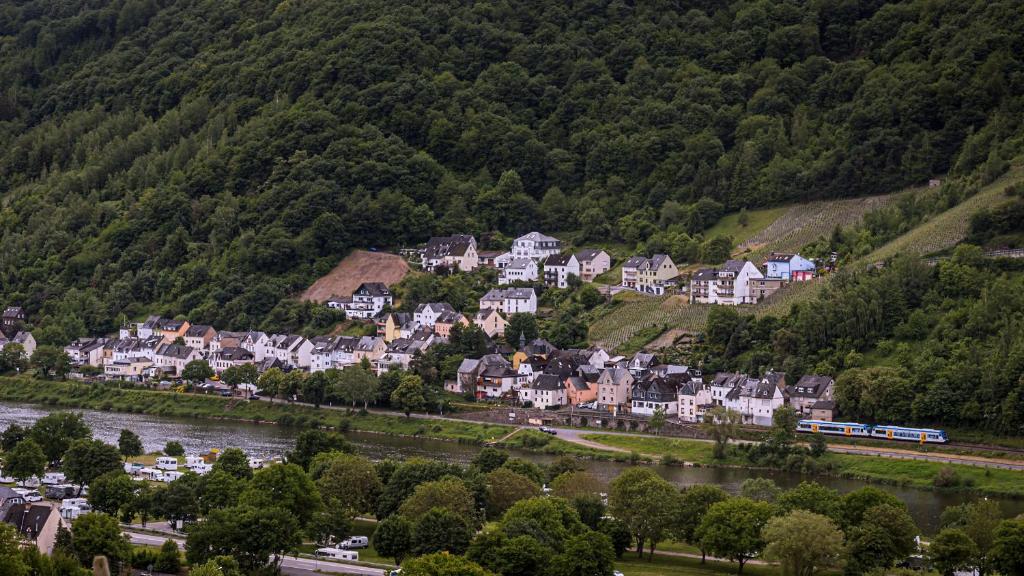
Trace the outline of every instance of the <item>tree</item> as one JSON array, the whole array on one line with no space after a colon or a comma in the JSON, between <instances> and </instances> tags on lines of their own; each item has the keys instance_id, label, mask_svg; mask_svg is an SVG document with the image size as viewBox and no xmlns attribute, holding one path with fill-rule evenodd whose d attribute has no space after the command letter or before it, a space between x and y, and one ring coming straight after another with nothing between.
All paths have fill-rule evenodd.
<instances>
[{"instance_id":1,"label":"tree","mask_svg":"<svg viewBox=\"0 0 1024 576\"><path fill-rule=\"evenodd\" d=\"M412 551L412 537L413 525L407 519L400 515L392 515L379 522L376 527L372 538L375 551L382 557L393 558L397 564L401 564L403 559Z\"/></svg>"},{"instance_id":2,"label":"tree","mask_svg":"<svg viewBox=\"0 0 1024 576\"><path fill-rule=\"evenodd\" d=\"M61 349L54 346L44 345L39 345L32 355L31 360L32 365L36 367L39 373L44 379L48 379L52 377L58 379L64 379L70 370L71 366L70 359L66 353Z\"/></svg>"},{"instance_id":3,"label":"tree","mask_svg":"<svg viewBox=\"0 0 1024 576\"><path fill-rule=\"evenodd\" d=\"M598 524L598 531L608 536L611 540L616 558L621 558L625 552L632 544L632 536L628 527L622 522L613 518L607 517L601 519Z\"/></svg>"},{"instance_id":4,"label":"tree","mask_svg":"<svg viewBox=\"0 0 1024 576\"><path fill-rule=\"evenodd\" d=\"M859 525L865 520L868 510L876 506L887 505L905 509L905 504L892 494L871 486L867 486L848 493L842 497L842 524L843 528Z\"/></svg>"},{"instance_id":5,"label":"tree","mask_svg":"<svg viewBox=\"0 0 1024 576\"><path fill-rule=\"evenodd\" d=\"M843 543L843 534L830 518L802 510L795 510L784 516L772 518L764 528L763 535L766 545L763 556L768 560L780 562L785 576L811 576L825 570L840 566L844 550Z\"/></svg>"},{"instance_id":6,"label":"tree","mask_svg":"<svg viewBox=\"0 0 1024 576\"><path fill-rule=\"evenodd\" d=\"M398 510L401 515L414 522L435 508L444 508L466 519L473 519L476 514L476 509L474 497L463 481L452 477L447 477L439 480L425 482L416 486L411 495L407 497Z\"/></svg>"},{"instance_id":7,"label":"tree","mask_svg":"<svg viewBox=\"0 0 1024 576\"><path fill-rule=\"evenodd\" d=\"M65 412L54 412L36 421L31 430L30 436L42 449L49 463L57 463L70 446L72 441L91 437L91 431L82 418L81 414L77 414Z\"/></svg>"},{"instance_id":8,"label":"tree","mask_svg":"<svg viewBox=\"0 0 1024 576\"><path fill-rule=\"evenodd\" d=\"M605 491L606 487L604 483L596 477L588 472L578 471L569 471L559 475L550 482L551 495L571 500L578 497L583 497L601 493Z\"/></svg>"},{"instance_id":9,"label":"tree","mask_svg":"<svg viewBox=\"0 0 1024 576\"><path fill-rule=\"evenodd\" d=\"M650 543L649 561L652 557L657 542L663 539L674 522L680 502L680 494L672 485L647 468L631 468L620 474L610 485L608 500L611 515L623 521L629 528L637 544L637 556L642 556L645 541Z\"/></svg>"},{"instance_id":10,"label":"tree","mask_svg":"<svg viewBox=\"0 0 1024 576\"><path fill-rule=\"evenodd\" d=\"M504 515L500 522L500 527L511 539L520 536L530 536L546 547L561 552L567 537L585 530L574 508L566 501L558 498L540 497L517 501Z\"/></svg>"},{"instance_id":11,"label":"tree","mask_svg":"<svg viewBox=\"0 0 1024 576\"><path fill-rule=\"evenodd\" d=\"M708 510L716 503L727 500L730 496L718 486L702 484L689 487L682 491L678 517L672 532L676 539L698 546L702 554L702 563L706 562L706 550L696 532Z\"/></svg>"},{"instance_id":12,"label":"tree","mask_svg":"<svg viewBox=\"0 0 1024 576\"><path fill-rule=\"evenodd\" d=\"M246 480L237 478L222 469L212 470L200 478L197 487L198 506L201 514L208 514L211 510L234 507L239 504L239 496L246 486Z\"/></svg>"},{"instance_id":13,"label":"tree","mask_svg":"<svg viewBox=\"0 0 1024 576\"><path fill-rule=\"evenodd\" d=\"M660 434L660 430L663 428L667 421L665 411L659 406L654 412L650 418L648 424L649 427L654 430L655 434Z\"/></svg>"},{"instance_id":14,"label":"tree","mask_svg":"<svg viewBox=\"0 0 1024 576\"><path fill-rule=\"evenodd\" d=\"M42 477L46 467L47 460L42 450L36 442L31 439L25 439L17 444L13 450L6 454L4 465L4 472L17 480L19 484L32 477Z\"/></svg>"},{"instance_id":15,"label":"tree","mask_svg":"<svg viewBox=\"0 0 1024 576\"><path fill-rule=\"evenodd\" d=\"M142 455L144 450L142 442L138 435L130 430L122 429L119 436L118 443L118 448L119 452L126 460L130 457L136 457Z\"/></svg>"},{"instance_id":16,"label":"tree","mask_svg":"<svg viewBox=\"0 0 1024 576\"><path fill-rule=\"evenodd\" d=\"M166 488L154 492L152 496L153 500L153 508L157 515L163 516L171 523L189 524L196 521L200 513L200 481L199 476L193 473L186 473L181 477L169 483Z\"/></svg>"},{"instance_id":17,"label":"tree","mask_svg":"<svg viewBox=\"0 0 1024 576\"><path fill-rule=\"evenodd\" d=\"M88 500L94 510L116 517L124 509L128 508L134 496L135 484L128 475L121 471L111 471L97 477L89 484L89 491Z\"/></svg>"},{"instance_id":18,"label":"tree","mask_svg":"<svg viewBox=\"0 0 1024 576\"><path fill-rule=\"evenodd\" d=\"M296 439L295 449L288 456L288 461L308 470L314 458L319 454L329 452L351 452L352 448L348 441L340 434L317 429L308 429L301 432Z\"/></svg>"},{"instance_id":19,"label":"tree","mask_svg":"<svg viewBox=\"0 0 1024 576\"><path fill-rule=\"evenodd\" d=\"M95 556L105 556L115 570L119 570L122 564L130 559L132 550L126 536L122 533L117 521L113 517L100 513L87 513L76 518L72 524L72 532L74 536L74 548L75 554L83 566L91 566Z\"/></svg>"},{"instance_id":20,"label":"tree","mask_svg":"<svg viewBox=\"0 0 1024 576\"><path fill-rule=\"evenodd\" d=\"M928 547L927 556L933 567L945 576L951 576L957 571L973 567L979 552L977 547L970 537L963 530L955 528L945 528L931 542Z\"/></svg>"},{"instance_id":21,"label":"tree","mask_svg":"<svg viewBox=\"0 0 1024 576\"><path fill-rule=\"evenodd\" d=\"M90 484L94 479L106 473L123 471L120 453L116 448L98 440L84 439L78 439L73 442L63 457L63 469L69 481L79 486L79 494L84 485Z\"/></svg>"},{"instance_id":22,"label":"tree","mask_svg":"<svg viewBox=\"0 0 1024 576\"><path fill-rule=\"evenodd\" d=\"M413 375L403 375L399 385L392 394L390 399L392 405L405 413L406 417L411 417L411 412L423 409L425 404L424 391L422 381L419 376Z\"/></svg>"},{"instance_id":23,"label":"tree","mask_svg":"<svg viewBox=\"0 0 1024 576\"><path fill-rule=\"evenodd\" d=\"M714 452L714 459L724 459L725 457L729 441L737 436L741 419L740 415L736 412L723 407L719 406L713 408L706 413L704 420L700 426L703 433L715 441Z\"/></svg>"},{"instance_id":24,"label":"tree","mask_svg":"<svg viewBox=\"0 0 1024 576\"><path fill-rule=\"evenodd\" d=\"M30 430L21 426L16 423L11 423L0 436L0 451L9 452L19 443L28 437Z\"/></svg>"},{"instance_id":25,"label":"tree","mask_svg":"<svg viewBox=\"0 0 1024 576\"><path fill-rule=\"evenodd\" d=\"M24 563L20 549L20 539L16 530L13 526L5 523L0 523L0 576L27 576L29 573L29 567Z\"/></svg>"},{"instance_id":26,"label":"tree","mask_svg":"<svg viewBox=\"0 0 1024 576\"><path fill-rule=\"evenodd\" d=\"M417 486L425 482L437 480L450 475L454 476L460 474L461 470L457 466L435 460L429 460L418 458L411 458L403 463L393 470L384 482L384 487L377 503L376 515L378 519L382 519L396 512L403 503L413 492ZM388 471L391 467L378 465L378 474Z\"/></svg>"},{"instance_id":27,"label":"tree","mask_svg":"<svg viewBox=\"0 0 1024 576\"><path fill-rule=\"evenodd\" d=\"M837 522L841 522L842 510L842 501L837 491L823 486L815 482L808 482L804 481L796 487L781 493L776 500L777 504L787 512L799 509L826 516Z\"/></svg>"},{"instance_id":28,"label":"tree","mask_svg":"<svg viewBox=\"0 0 1024 576\"><path fill-rule=\"evenodd\" d=\"M283 393L283 389L285 377L285 373L279 368L273 367L261 374L257 381L257 386L262 396L267 396L272 404L274 397Z\"/></svg>"},{"instance_id":29,"label":"tree","mask_svg":"<svg viewBox=\"0 0 1024 576\"><path fill-rule=\"evenodd\" d=\"M514 313L509 316L508 320L508 324L505 329L504 336L509 345L517 349L521 343L529 343L539 337L539 331L536 318L533 314L525 313Z\"/></svg>"},{"instance_id":30,"label":"tree","mask_svg":"<svg viewBox=\"0 0 1024 576\"><path fill-rule=\"evenodd\" d=\"M200 359L188 362L182 370L181 378L194 384L199 384L214 376L215 373L206 360Z\"/></svg>"},{"instance_id":31,"label":"tree","mask_svg":"<svg viewBox=\"0 0 1024 576\"><path fill-rule=\"evenodd\" d=\"M307 532L314 542L322 546L330 544L333 540L345 538L351 532L353 516L352 510L339 507L325 507L312 516Z\"/></svg>"},{"instance_id":32,"label":"tree","mask_svg":"<svg viewBox=\"0 0 1024 576\"><path fill-rule=\"evenodd\" d=\"M943 527L957 528L962 529L977 547L977 555L975 559L975 565L981 574L986 574L991 570L989 556L995 540L995 534L1000 524L1002 514L998 503L992 500L981 499L973 502L947 508L942 514L941 518Z\"/></svg>"},{"instance_id":33,"label":"tree","mask_svg":"<svg viewBox=\"0 0 1024 576\"><path fill-rule=\"evenodd\" d=\"M24 348L21 344L14 342L10 342L0 349L0 373L13 372L21 373L27 370L30 366L29 361Z\"/></svg>"},{"instance_id":34,"label":"tree","mask_svg":"<svg viewBox=\"0 0 1024 576\"><path fill-rule=\"evenodd\" d=\"M791 452L796 440L796 430L799 419L799 416L794 409L788 406L783 406L773 412L772 421L772 426L766 443L769 449L775 454L785 456Z\"/></svg>"},{"instance_id":35,"label":"tree","mask_svg":"<svg viewBox=\"0 0 1024 576\"><path fill-rule=\"evenodd\" d=\"M269 566L276 572L284 555L298 547L302 541L302 534L296 517L286 510L275 506L263 507L244 505L239 507L212 511L204 520L189 529L186 544L186 558L191 565L198 565L220 556L230 556L237 560L242 572L252 573Z\"/></svg>"},{"instance_id":36,"label":"tree","mask_svg":"<svg viewBox=\"0 0 1024 576\"><path fill-rule=\"evenodd\" d=\"M774 481L768 478L748 478L742 482L740 490L741 496L748 498L752 500L767 502L771 503L775 501L781 493L781 490Z\"/></svg>"},{"instance_id":37,"label":"tree","mask_svg":"<svg viewBox=\"0 0 1024 576\"><path fill-rule=\"evenodd\" d=\"M491 447L484 447L473 459L470 464L483 473L488 473L502 466L509 457L509 452Z\"/></svg>"},{"instance_id":38,"label":"tree","mask_svg":"<svg viewBox=\"0 0 1024 576\"><path fill-rule=\"evenodd\" d=\"M155 563L154 564L154 571L161 572L167 574L176 574L181 570L180 554L178 546L174 540L168 539L162 544Z\"/></svg>"},{"instance_id":39,"label":"tree","mask_svg":"<svg viewBox=\"0 0 1024 576\"><path fill-rule=\"evenodd\" d=\"M248 458L244 452L238 448L229 448L222 451L212 466L212 471L223 471L238 479L250 479L253 475L253 470L249 467Z\"/></svg>"},{"instance_id":40,"label":"tree","mask_svg":"<svg viewBox=\"0 0 1024 576\"><path fill-rule=\"evenodd\" d=\"M1003 520L996 531L994 540L990 555L993 568L1004 574L1024 574L1024 519Z\"/></svg>"},{"instance_id":41,"label":"tree","mask_svg":"<svg viewBox=\"0 0 1024 576\"><path fill-rule=\"evenodd\" d=\"M184 448L180 442L171 440L167 442L164 447L163 451L164 455L178 457L183 456L185 452Z\"/></svg>"},{"instance_id":42,"label":"tree","mask_svg":"<svg viewBox=\"0 0 1024 576\"><path fill-rule=\"evenodd\" d=\"M364 457L350 454L330 453L330 457L321 475L317 478L316 483L326 506L330 508L342 508L357 513L370 513L374 510L382 485L372 461Z\"/></svg>"},{"instance_id":43,"label":"tree","mask_svg":"<svg viewBox=\"0 0 1024 576\"><path fill-rule=\"evenodd\" d=\"M376 398L379 385L378 379L371 370L360 365L355 365L341 371L336 386L336 394L340 397L353 404L362 403L364 408L368 408L369 403Z\"/></svg>"},{"instance_id":44,"label":"tree","mask_svg":"<svg viewBox=\"0 0 1024 576\"><path fill-rule=\"evenodd\" d=\"M491 529L478 534L467 551L466 558L497 574L524 576L543 576L549 568L553 552L542 545L536 540L528 536L520 536L510 539L501 529Z\"/></svg>"},{"instance_id":45,"label":"tree","mask_svg":"<svg viewBox=\"0 0 1024 576\"><path fill-rule=\"evenodd\" d=\"M711 505L694 534L701 542L702 547L712 554L738 562L741 574L746 561L763 551L765 544L762 532L772 515L773 509L769 503L757 502L746 498L736 497Z\"/></svg>"},{"instance_id":46,"label":"tree","mask_svg":"<svg viewBox=\"0 0 1024 576\"><path fill-rule=\"evenodd\" d=\"M493 576L493 574L476 564L460 556L442 553L436 553L419 557L411 560L402 567L402 576Z\"/></svg>"},{"instance_id":47,"label":"tree","mask_svg":"<svg viewBox=\"0 0 1024 576\"><path fill-rule=\"evenodd\" d=\"M280 464L261 469L255 473L249 485L241 495L239 501L251 506L260 507L276 507L284 510L295 518L301 528L307 527L314 514L322 508L322 501L316 486L302 468L294 464Z\"/></svg>"},{"instance_id":48,"label":"tree","mask_svg":"<svg viewBox=\"0 0 1024 576\"><path fill-rule=\"evenodd\" d=\"M486 490L487 512L488 518L498 518L516 502L541 495L541 488L532 480L522 475L505 468L499 468L486 475Z\"/></svg>"},{"instance_id":49,"label":"tree","mask_svg":"<svg viewBox=\"0 0 1024 576\"><path fill-rule=\"evenodd\" d=\"M414 521L412 534L413 552L419 555L437 552L447 552L451 554L463 554L467 550L474 533L473 529L465 516L446 508L433 508Z\"/></svg>"},{"instance_id":50,"label":"tree","mask_svg":"<svg viewBox=\"0 0 1024 576\"><path fill-rule=\"evenodd\" d=\"M887 568L907 558L916 548L915 536L919 533L913 521L908 515L904 506L896 506L889 504L881 504L867 509L863 515L861 523L846 530L849 553L849 564L848 568L851 573L861 573L877 568Z\"/></svg>"},{"instance_id":51,"label":"tree","mask_svg":"<svg viewBox=\"0 0 1024 576\"><path fill-rule=\"evenodd\" d=\"M301 387L301 394L304 402L313 404L315 408L319 408L326 398L328 390L331 386L327 375L323 372L314 372L306 377Z\"/></svg>"},{"instance_id":52,"label":"tree","mask_svg":"<svg viewBox=\"0 0 1024 576\"><path fill-rule=\"evenodd\" d=\"M565 550L554 558L549 572L550 576L611 576L613 571L615 555L611 539L602 533L593 531L587 531L566 540Z\"/></svg>"},{"instance_id":53,"label":"tree","mask_svg":"<svg viewBox=\"0 0 1024 576\"><path fill-rule=\"evenodd\" d=\"M156 513L157 503L156 493L147 482L142 482L136 488L132 498L122 509L123 517L133 518L137 515L142 526L145 527L149 517Z\"/></svg>"}]
</instances>

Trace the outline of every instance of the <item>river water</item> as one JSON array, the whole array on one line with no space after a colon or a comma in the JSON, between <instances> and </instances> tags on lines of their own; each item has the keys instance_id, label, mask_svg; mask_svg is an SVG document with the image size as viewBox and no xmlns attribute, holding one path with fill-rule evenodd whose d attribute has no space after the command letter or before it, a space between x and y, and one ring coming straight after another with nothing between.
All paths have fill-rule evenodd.
<instances>
[{"instance_id":1,"label":"river water","mask_svg":"<svg viewBox=\"0 0 1024 576\"><path fill-rule=\"evenodd\" d=\"M213 448L239 447L251 455L266 459L286 454L293 446L298 430L270 425L258 425L241 422L227 422L84 410L78 410L91 428L95 437L115 446L121 429L129 429L139 435L147 452L160 451L169 440L181 442L188 454L203 453ZM753 477L768 477L784 488L794 487L804 480L813 480L844 493L864 486L865 482L835 478L805 477L797 473L751 470L732 468L695 468L658 466L653 467L663 477L680 487L698 484L716 484L735 494L744 480ZM380 434L352 432L345 434L359 452L375 460L387 458L400 459L412 457L440 458L460 464L467 464L480 449L475 446L430 439L389 436ZM947 507L971 500L973 496L960 493L937 492L879 485L906 502L912 516L926 534L937 532L941 511ZM0 403L0 431L13 423L28 426L51 411L47 407L28 404ZM621 463L583 460L590 473L608 482L630 465ZM1024 500L998 499L1005 516L1009 517L1024 513ZM555 456L522 452L515 455L540 464L551 462Z\"/></svg>"}]
</instances>

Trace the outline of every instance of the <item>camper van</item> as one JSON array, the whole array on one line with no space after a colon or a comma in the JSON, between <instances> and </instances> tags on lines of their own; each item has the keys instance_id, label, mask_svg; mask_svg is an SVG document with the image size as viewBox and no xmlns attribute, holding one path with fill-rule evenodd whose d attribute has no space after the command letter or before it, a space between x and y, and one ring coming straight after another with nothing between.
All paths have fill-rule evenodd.
<instances>
[{"instance_id":1,"label":"camper van","mask_svg":"<svg viewBox=\"0 0 1024 576\"><path fill-rule=\"evenodd\" d=\"M327 558L338 560L346 560L357 561L359 560L359 556L358 552L333 548L320 548L315 551L315 555L318 557Z\"/></svg>"},{"instance_id":2,"label":"camper van","mask_svg":"<svg viewBox=\"0 0 1024 576\"><path fill-rule=\"evenodd\" d=\"M46 487L45 494L46 498L53 499L63 499L68 498L76 494L77 490L75 486L68 484L57 484Z\"/></svg>"},{"instance_id":3,"label":"camper van","mask_svg":"<svg viewBox=\"0 0 1024 576\"><path fill-rule=\"evenodd\" d=\"M185 464L186 468L193 468L207 463L202 456L190 455L186 457Z\"/></svg>"},{"instance_id":4,"label":"camper van","mask_svg":"<svg viewBox=\"0 0 1024 576\"><path fill-rule=\"evenodd\" d=\"M164 471L160 479L161 482L169 483L178 479L182 477L184 473L177 471Z\"/></svg>"},{"instance_id":5,"label":"camper van","mask_svg":"<svg viewBox=\"0 0 1024 576\"><path fill-rule=\"evenodd\" d=\"M62 518L69 520L73 520L82 514L88 513L93 511L86 498L67 498L62 501L59 511Z\"/></svg>"},{"instance_id":6,"label":"camper van","mask_svg":"<svg viewBox=\"0 0 1024 576\"><path fill-rule=\"evenodd\" d=\"M143 464L135 462L130 463L126 462L124 465L125 472L132 475L137 475L144 466Z\"/></svg>"},{"instance_id":7,"label":"camper van","mask_svg":"<svg viewBox=\"0 0 1024 576\"><path fill-rule=\"evenodd\" d=\"M25 501L31 503L38 502L42 501L42 497L37 490L33 489L21 488L14 488L13 491L20 495Z\"/></svg>"},{"instance_id":8,"label":"camper van","mask_svg":"<svg viewBox=\"0 0 1024 576\"><path fill-rule=\"evenodd\" d=\"M336 544L338 548L345 549L367 548L369 545L369 538L365 536L352 536Z\"/></svg>"},{"instance_id":9,"label":"camper van","mask_svg":"<svg viewBox=\"0 0 1024 576\"><path fill-rule=\"evenodd\" d=\"M142 478L146 480L157 481L161 481L164 473L160 470L154 468L150 468L146 467L139 470L138 477Z\"/></svg>"},{"instance_id":10,"label":"camper van","mask_svg":"<svg viewBox=\"0 0 1024 576\"><path fill-rule=\"evenodd\" d=\"M177 470L178 465L177 458L173 457L166 456L156 457L156 468L163 470Z\"/></svg>"},{"instance_id":11,"label":"camper van","mask_svg":"<svg viewBox=\"0 0 1024 576\"><path fill-rule=\"evenodd\" d=\"M61 472L46 472L42 480L42 484L47 485L53 485L63 483L66 479L65 474Z\"/></svg>"},{"instance_id":12,"label":"camper van","mask_svg":"<svg viewBox=\"0 0 1024 576\"><path fill-rule=\"evenodd\" d=\"M199 475L203 475L209 473L212 469L212 465L207 463L202 463L187 467L191 470L191 471Z\"/></svg>"},{"instance_id":13,"label":"camper van","mask_svg":"<svg viewBox=\"0 0 1024 576\"><path fill-rule=\"evenodd\" d=\"M264 460L257 458L248 458L248 464L251 469L260 469L264 467Z\"/></svg>"}]
</instances>

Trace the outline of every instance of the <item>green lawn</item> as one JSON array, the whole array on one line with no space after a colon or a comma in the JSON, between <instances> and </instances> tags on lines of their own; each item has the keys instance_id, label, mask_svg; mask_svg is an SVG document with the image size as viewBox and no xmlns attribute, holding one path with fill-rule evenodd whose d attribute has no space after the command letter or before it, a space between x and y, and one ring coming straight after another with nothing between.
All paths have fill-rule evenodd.
<instances>
[{"instance_id":1,"label":"green lawn","mask_svg":"<svg viewBox=\"0 0 1024 576\"><path fill-rule=\"evenodd\" d=\"M736 246L766 228L786 212L790 207L777 207L766 209L747 211L748 221L747 226L740 226L739 221L740 212L731 213L725 216L704 233L709 238L720 236L727 236L732 238Z\"/></svg>"},{"instance_id":2,"label":"green lawn","mask_svg":"<svg viewBox=\"0 0 1024 576\"><path fill-rule=\"evenodd\" d=\"M819 459L820 463L829 469L829 474L875 482L903 485L926 489L932 488L935 476L944 468L951 468L961 478L963 487L994 495L1024 496L1024 473L1018 471L971 466L967 465L844 454L828 453ZM587 434L582 438L610 446L658 457L670 454L674 458L703 465L727 465L750 466L749 462L743 454L733 452L725 460L717 461L712 458L712 443L693 440L594 434Z\"/></svg>"},{"instance_id":3,"label":"green lawn","mask_svg":"<svg viewBox=\"0 0 1024 576\"><path fill-rule=\"evenodd\" d=\"M637 559L634 554L627 552L620 561L616 561L616 569L622 571L625 576L698 576L728 574L737 574L739 564L709 561L705 564L701 564L700 560L695 558L663 556L656 553L652 561ZM775 567L748 564L744 569L744 574L749 574L755 576L766 576L780 574Z\"/></svg>"}]
</instances>

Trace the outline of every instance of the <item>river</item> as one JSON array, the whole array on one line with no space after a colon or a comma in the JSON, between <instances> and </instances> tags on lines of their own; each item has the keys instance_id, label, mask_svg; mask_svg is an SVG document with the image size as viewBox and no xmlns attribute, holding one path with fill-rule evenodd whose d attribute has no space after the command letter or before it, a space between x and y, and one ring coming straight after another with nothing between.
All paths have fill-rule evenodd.
<instances>
[{"instance_id":1,"label":"river","mask_svg":"<svg viewBox=\"0 0 1024 576\"><path fill-rule=\"evenodd\" d=\"M265 458L284 455L292 449L298 430L269 425L175 418L85 410L77 410L92 429L95 437L115 445L121 429L129 429L139 435L147 452L162 450L167 441L175 440L181 443L189 454L205 452L213 448L240 447L250 455ZM653 468L663 477L680 487L698 484L716 484L735 494L744 480L753 477L768 477L784 488L790 488L807 479L811 479L844 493L864 486L865 482L835 478L807 478L797 473L749 470L732 468L685 468L658 465ZM467 464L480 449L475 446L422 438L400 437L350 431L347 436L359 452L375 460L387 458L401 459L412 457L440 458L462 464ZM975 497L961 493L939 492L878 485L906 502L912 516L927 535L938 531L940 514L946 507L969 501ZM0 403L0 431L14 422L27 427L52 410L43 406L13 403ZM583 461L589 472L606 481L610 481L629 465L623 463L600 461ZM1024 500L998 499L1005 516L1009 517L1024 513ZM542 464L550 462L556 457L528 452L520 452L515 455Z\"/></svg>"}]
</instances>

